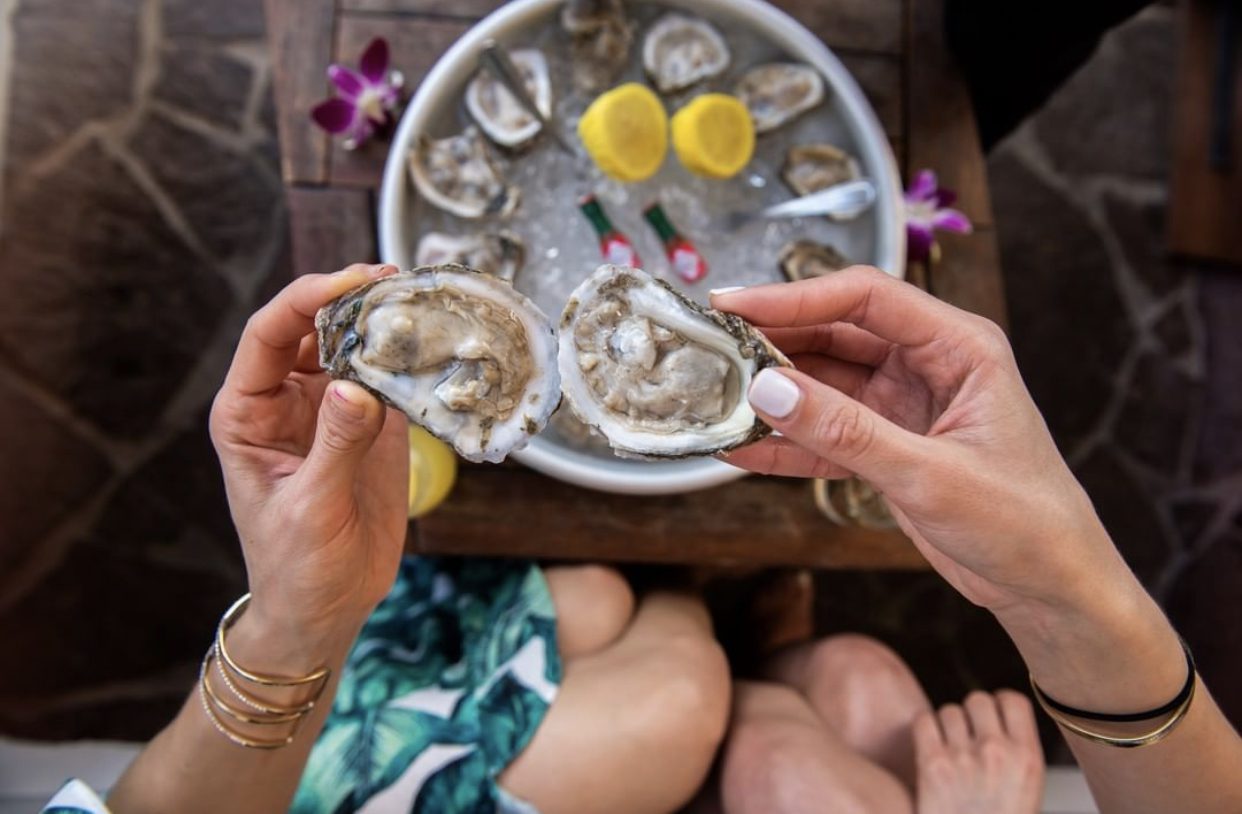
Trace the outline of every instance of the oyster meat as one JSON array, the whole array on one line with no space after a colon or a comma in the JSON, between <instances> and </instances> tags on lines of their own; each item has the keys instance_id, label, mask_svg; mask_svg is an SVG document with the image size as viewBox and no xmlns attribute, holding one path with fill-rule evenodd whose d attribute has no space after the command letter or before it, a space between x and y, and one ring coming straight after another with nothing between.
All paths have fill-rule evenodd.
<instances>
[{"instance_id":1,"label":"oyster meat","mask_svg":"<svg viewBox=\"0 0 1242 814\"><path fill-rule=\"evenodd\" d=\"M411 177L420 195L437 207L462 218L478 218L491 214L505 216L511 213L518 203L520 192L516 187L508 186L499 169L489 155L478 127L471 125L458 135L436 140L421 134L407 161Z\"/></svg>"},{"instance_id":2,"label":"oyster meat","mask_svg":"<svg viewBox=\"0 0 1242 814\"><path fill-rule=\"evenodd\" d=\"M782 178L798 196L808 195L834 185L859 178L861 174L857 161L848 154L833 145L824 143L795 146L789 149L781 172Z\"/></svg>"},{"instance_id":3,"label":"oyster meat","mask_svg":"<svg viewBox=\"0 0 1242 814\"><path fill-rule=\"evenodd\" d=\"M766 338L741 318L702 307L640 269L605 264L574 290L560 319L559 356L563 392L574 413L606 438L621 457L672 458L712 454L756 441L770 431L749 406L746 394L753 376L762 368L791 364Z\"/></svg>"},{"instance_id":4,"label":"oyster meat","mask_svg":"<svg viewBox=\"0 0 1242 814\"><path fill-rule=\"evenodd\" d=\"M794 281L823 276L850 266L851 262L832 246L809 240L797 240L785 246L780 253L779 262L782 271L789 280Z\"/></svg>"},{"instance_id":5,"label":"oyster meat","mask_svg":"<svg viewBox=\"0 0 1242 814\"><path fill-rule=\"evenodd\" d=\"M524 264L525 250L523 242L511 232L501 231L494 233L480 233L468 235L453 235L437 232L430 232L424 235L419 242L415 255L416 266L458 264L511 282Z\"/></svg>"},{"instance_id":6,"label":"oyster meat","mask_svg":"<svg viewBox=\"0 0 1242 814\"><path fill-rule=\"evenodd\" d=\"M570 34L574 84L578 89L589 92L600 91L610 86L628 61L633 37L633 28L627 18L623 0L569 0L562 11L561 22L563 29Z\"/></svg>"},{"instance_id":7,"label":"oyster meat","mask_svg":"<svg viewBox=\"0 0 1242 814\"><path fill-rule=\"evenodd\" d=\"M320 310L315 319L320 349L320 362L333 378L352 379L404 413L413 421L450 444L467 460L499 462L543 428L560 401L556 335L546 316L533 303L503 280L453 264L419 268L374 281L343 295Z\"/></svg>"},{"instance_id":8,"label":"oyster meat","mask_svg":"<svg viewBox=\"0 0 1242 814\"><path fill-rule=\"evenodd\" d=\"M480 70L470 82L465 93L465 104L472 118L492 141L503 147L517 149L526 145L540 132L542 125L489 70ZM522 49L510 52L509 56L521 75L529 95L546 120L551 116L552 92L547 61L539 49Z\"/></svg>"},{"instance_id":9,"label":"oyster meat","mask_svg":"<svg viewBox=\"0 0 1242 814\"><path fill-rule=\"evenodd\" d=\"M769 63L750 69L737 84L733 93L746 104L754 122L756 133L765 133L777 128L820 103L824 97L824 81L819 72L809 65L794 63Z\"/></svg>"},{"instance_id":10,"label":"oyster meat","mask_svg":"<svg viewBox=\"0 0 1242 814\"><path fill-rule=\"evenodd\" d=\"M704 20L677 13L667 13L654 23L644 39L642 56L644 68L660 92L669 93L686 88L698 82L721 74L728 67L731 57L729 49L723 37L717 29Z\"/></svg>"}]
</instances>

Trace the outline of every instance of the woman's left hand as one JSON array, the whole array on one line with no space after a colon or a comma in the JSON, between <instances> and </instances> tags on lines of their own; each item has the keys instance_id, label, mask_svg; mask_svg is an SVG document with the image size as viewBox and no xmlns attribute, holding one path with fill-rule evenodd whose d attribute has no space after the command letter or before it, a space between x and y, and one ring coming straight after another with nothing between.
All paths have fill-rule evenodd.
<instances>
[{"instance_id":1,"label":"woman's left hand","mask_svg":"<svg viewBox=\"0 0 1242 814\"><path fill-rule=\"evenodd\" d=\"M211 435L221 461L229 503L243 548L252 596L248 619L312 646L314 640L351 634L392 587L405 542L408 480L407 422L403 415L387 409L359 385L344 381L331 382L320 368L313 322L316 310L348 290L396 271L395 267L356 265L331 275L306 275L295 280L249 320L211 414Z\"/></svg>"}]
</instances>

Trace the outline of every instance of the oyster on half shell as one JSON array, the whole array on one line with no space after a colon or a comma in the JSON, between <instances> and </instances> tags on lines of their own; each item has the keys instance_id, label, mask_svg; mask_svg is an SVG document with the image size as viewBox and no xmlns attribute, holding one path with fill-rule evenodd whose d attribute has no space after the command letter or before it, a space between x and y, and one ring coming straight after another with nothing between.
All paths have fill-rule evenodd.
<instances>
[{"instance_id":1,"label":"oyster on half shell","mask_svg":"<svg viewBox=\"0 0 1242 814\"><path fill-rule=\"evenodd\" d=\"M601 433L620 457L678 458L726 451L762 438L771 430L752 411L745 395L756 372L770 366L790 366L788 359L742 318L702 307L645 272L625 266L602 265L572 293L560 320L559 359L563 392L570 407L581 420Z\"/></svg>"},{"instance_id":2,"label":"oyster on half shell","mask_svg":"<svg viewBox=\"0 0 1242 814\"><path fill-rule=\"evenodd\" d=\"M804 196L844 182L859 178L861 174L857 161L847 153L833 145L824 143L794 146L789 149L781 173L782 178L797 195Z\"/></svg>"},{"instance_id":3,"label":"oyster on half shell","mask_svg":"<svg viewBox=\"0 0 1242 814\"><path fill-rule=\"evenodd\" d=\"M791 281L795 281L823 276L847 267L852 264L834 246L805 239L792 242L783 247L779 256L779 264L783 273Z\"/></svg>"},{"instance_id":4,"label":"oyster on half shell","mask_svg":"<svg viewBox=\"0 0 1242 814\"><path fill-rule=\"evenodd\" d=\"M562 10L561 23L564 30L571 36L572 74L575 87L584 91L602 91L612 84L628 60L633 38L633 27L627 17L623 0L569 0Z\"/></svg>"},{"instance_id":5,"label":"oyster on half shell","mask_svg":"<svg viewBox=\"0 0 1242 814\"><path fill-rule=\"evenodd\" d=\"M769 63L750 69L735 86L735 94L747 107L754 122L756 133L765 133L777 128L820 103L824 97L824 81L819 72L810 65L795 63Z\"/></svg>"},{"instance_id":6,"label":"oyster on half shell","mask_svg":"<svg viewBox=\"0 0 1242 814\"><path fill-rule=\"evenodd\" d=\"M668 13L657 20L644 37L642 58L644 69L661 92L668 93L684 89L698 82L721 74L729 65L731 54L723 37L716 28L704 20L677 13Z\"/></svg>"},{"instance_id":7,"label":"oyster on half shell","mask_svg":"<svg viewBox=\"0 0 1242 814\"><path fill-rule=\"evenodd\" d=\"M462 218L479 218L489 214L507 216L518 204L520 189L507 185L499 169L490 156L478 127L471 125L458 135L442 139L431 139L423 133L409 155L408 164L412 180L420 195L437 207Z\"/></svg>"},{"instance_id":8,"label":"oyster on half shell","mask_svg":"<svg viewBox=\"0 0 1242 814\"><path fill-rule=\"evenodd\" d=\"M499 462L543 428L560 401L556 334L545 315L531 301L500 279L456 265L423 267L377 280L349 292L321 309L316 316L321 365L332 377L354 380L406 414L409 419L450 444L467 460Z\"/></svg>"},{"instance_id":9,"label":"oyster on half shell","mask_svg":"<svg viewBox=\"0 0 1242 814\"><path fill-rule=\"evenodd\" d=\"M542 125L489 70L479 70L466 88L465 105L472 118L492 141L505 148L518 149L529 143L540 132ZM509 56L522 77L530 97L546 120L552 115L552 90L547 62L541 50L532 48L510 51Z\"/></svg>"},{"instance_id":10,"label":"oyster on half shell","mask_svg":"<svg viewBox=\"0 0 1242 814\"><path fill-rule=\"evenodd\" d=\"M525 256L525 247L521 239L511 232L503 230L495 233L488 232L464 235L451 235L439 232L428 232L419 241L414 260L416 266L458 264L500 278L511 283L524 264Z\"/></svg>"}]
</instances>

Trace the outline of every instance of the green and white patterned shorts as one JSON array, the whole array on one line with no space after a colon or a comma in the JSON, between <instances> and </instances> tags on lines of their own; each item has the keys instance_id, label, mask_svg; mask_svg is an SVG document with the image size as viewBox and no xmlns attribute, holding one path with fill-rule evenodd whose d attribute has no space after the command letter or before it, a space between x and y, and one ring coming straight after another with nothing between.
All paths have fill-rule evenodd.
<instances>
[{"instance_id":1,"label":"green and white patterned shorts","mask_svg":"<svg viewBox=\"0 0 1242 814\"><path fill-rule=\"evenodd\" d=\"M544 576L535 564L525 561L404 558L394 588L367 621L346 662L330 715L314 747L290 811L296 814L485 814L538 814L531 805L506 794L496 779L529 743L559 689L563 668L557 651L554 608ZM82 784L73 780L44 810L108 814L100 801Z\"/></svg>"}]
</instances>

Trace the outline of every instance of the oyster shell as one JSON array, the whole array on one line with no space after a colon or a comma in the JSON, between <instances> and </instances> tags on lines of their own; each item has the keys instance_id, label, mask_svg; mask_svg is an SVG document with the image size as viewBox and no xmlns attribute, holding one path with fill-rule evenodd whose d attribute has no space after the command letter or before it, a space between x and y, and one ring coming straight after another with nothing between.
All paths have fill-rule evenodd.
<instances>
[{"instance_id":1,"label":"oyster shell","mask_svg":"<svg viewBox=\"0 0 1242 814\"><path fill-rule=\"evenodd\" d=\"M521 239L507 230L495 233L480 233L468 235L453 235L437 232L430 232L424 235L419 242L415 255L416 266L458 264L511 282L524 264L525 248Z\"/></svg>"},{"instance_id":2,"label":"oyster shell","mask_svg":"<svg viewBox=\"0 0 1242 814\"><path fill-rule=\"evenodd\" d=\"M471 125L458 135L436 140L421 134L407 161L411 177L419 193L436 207L463 218L478 218L490 214L509 215L518 203L521 191L506 184L499 169L488 154L484 141L477 126Z\"/></svg>"},{"instance_id":3,"label":"oyster shell","mask_svg":"<svg viewBox=\"0 0 1242 814\"><path fill-rule=\"evenodd\" d=\"M472 118L492 141L503 147L516 149L526 145L538 134L542 127L541 122L529 112L491 72L481 69L466 87L465 104ZM522 76L529 95L546 120L551 116L552 92L547 60L539 49L522 49L509 52L511 60Z\"/></svg>"},{"instance_id":4,"label":"oyster shell","mask_svg":"<svg viewBox=\"0 0 1242 814\"><path fill-rule=\"evenodd\" d=\"M782 271L789 280L794 281L823 276L847 267L852 263L832 246L809 240L798 240L785 245L779 256L779 263Z\"/></svg>"},{"instance_id":5,"label":"oyster shell","mask_svg":"<svg viewBox=\"0 0 1242 814\"><path fill-rule=\"evenodd\" d=\"M333 378L352 379L404 413L413 421L450 444L467 460L499 462L543 428L560 401L556 335L546 316L533 303L503 280L456 265L422 267L372 282L347 293L318 311L316 318L321 364Z\"/></svg>"},{"instance_id":6,"label":"oyster shell","mask_svg":"<svg viewBox=\"0 0 1242 814\"><path fill-rule=\"evenodd\" d=\"M856 160L848 154L833 145L824 143L795 146L789 149L781 173L782 177L792 190L800 196L810 194L834 185L861 177L861 173Z\"/></svg>"},{"instance_id":7,"label":"oyster shell","mask_svg":"<svg viewBox=\"0 0 1242 814\"><path fill-rule=\"evenodd\" d=\"M749 406L746 393L754 374L765 367L790 364L780 351L741 318L702 307L640 269L604 264L574 290L560 319L559 360L564 394L575 415L606 437L611 447L622 457L671 458L713 454L758 440L770 431Z\"/></svg>"},{"instance_id":8,"label":"oyster shell","mask_svg":"<svg viewBox=\"0 0 1242 814\"><path fill-rule=\"evenodd\" d=\"M716 28L704 20L677 13L667 13L654 23L644 39L642 56L644 69L661 92L668 93L686 88L700 81L719 75L728 67L731 57L729 49L723 37Z\"/></svg>"},{"instance_id":9,"label":"oyster shell","mask_svg":"<svg viewBox=\"0 0 1242 814\"><path fill-rule=\"evenodd\" d=\"M733 93L745 103L754 121L756 133L765 133L777 128L820 103L824 97L824 81L819 72L809 65L794 63L769 63L750 69L737 84Z\"/></svg>"},{"instance_id":10,"label":"oyster shell","mask_svg":"<svg viewBox=\"0 0 1242 814\"><path fill-rule=\"evenodd\" d=\"M571 49L574 85L582 91L600 91L610 86L628 61L633 38L633 28L627 18L622 0L569 0L561 12L562 28L572 36Z\"/></svg>"}]
</instances>

